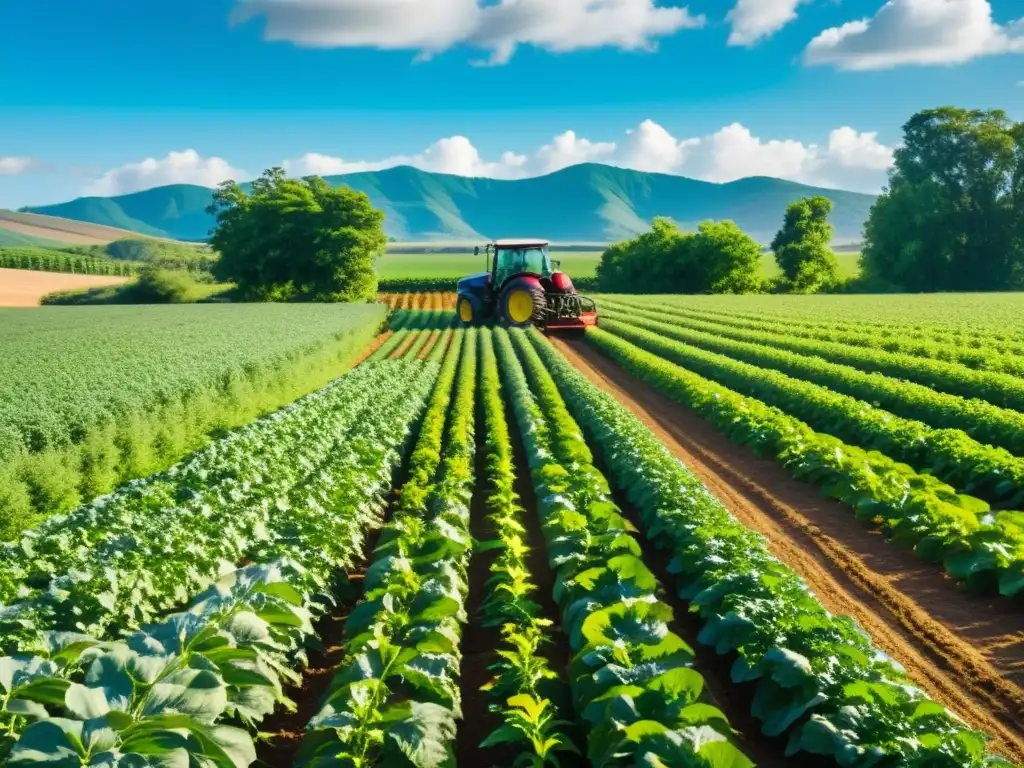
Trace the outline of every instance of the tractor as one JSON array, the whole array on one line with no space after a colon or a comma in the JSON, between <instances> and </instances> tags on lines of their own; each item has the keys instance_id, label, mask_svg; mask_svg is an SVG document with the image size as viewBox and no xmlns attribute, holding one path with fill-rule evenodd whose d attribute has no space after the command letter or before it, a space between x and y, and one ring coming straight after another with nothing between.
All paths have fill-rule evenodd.
<instances>
[{"instance_id":1,"label":"tractor","mask_svg":"<svg viewBox=\"0 0 1024 768\"><path fill-rule=\"evenodd\" d=\"M592 300L577 293L568 275L559 270L559 262L551 260L548 250L549 241L526 239L495 240L485 246L487 270L464 278L458 281L457 314L463 325L471 325L496 317L513 326L534 325L545 331L581 331L590 326L596 326L598 321L596 305ZM481 248L475 247L474 252L478 256Z\"/></svg>"}]
</instances>

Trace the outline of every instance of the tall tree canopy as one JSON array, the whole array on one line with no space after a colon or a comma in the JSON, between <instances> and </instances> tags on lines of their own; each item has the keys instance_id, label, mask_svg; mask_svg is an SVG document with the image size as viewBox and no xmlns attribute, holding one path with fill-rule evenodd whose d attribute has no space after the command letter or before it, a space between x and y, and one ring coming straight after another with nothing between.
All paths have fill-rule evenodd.
<instances>
[{"instance_id":1,"label":"tall tree canopy","mask_svg":"<svg viewBox=\"0 0 1024 768\"><path fill-rule=\"evenodd\" d=\"M904 126L904 145L897 150L887 189L874 205L866 225L862 267L866 277L880 279L909 291L964 291L1019 290L1024 288L1024 123L1013 123L1002 110L982 111L946 107L918 112Z\"/></svg>"},{"instance_id":2,"label":"tall tree canopy","mask_svg":"<svg viewBox=\"0 0 1024 768\"><path fill-rule=\"evenodd\" d=\"M838 263L830 245L834 230L827 220L833 206L831 199L821 196L802 198L788 206L782 227L776 235L771 245L777 263L794 292L811 292L835 284L838 279Z\"/></svg>"},{"instance_id":3,"label":"tall tree canopy","mask_svg":"<svg viewBox=\"0 0 1024 768\"><path fill-rule=\"evenodd\" d=\"M221 254L213 270L218 279L236 283L242 296L259 300L356 301L372 299L376 295L377 281L374 262L387 243L383 228L384 213L374 208L366 194L342 187L332 189L321 177L287 178L282 168L272 168L255 181L248 195L236 182L226 182L217 187L209 211L217 220L209 243Z\"/></svg>"},{"instance_id":4,"label":"tall tree canopy","mask_svg":"<svg viewBox=\"0 0 1024 768\"><path fill-rule=\"evenodd\" d=\"M651 230L631 240L614 244L603 253L597 269L598 280L601 290L616 292L655 293L742 293L758 291L761 285L759 273L761 256L758 244L731 221L700 223L697 232L683 232L668 218L656 218Z\"/></svg>"}]
</instances>

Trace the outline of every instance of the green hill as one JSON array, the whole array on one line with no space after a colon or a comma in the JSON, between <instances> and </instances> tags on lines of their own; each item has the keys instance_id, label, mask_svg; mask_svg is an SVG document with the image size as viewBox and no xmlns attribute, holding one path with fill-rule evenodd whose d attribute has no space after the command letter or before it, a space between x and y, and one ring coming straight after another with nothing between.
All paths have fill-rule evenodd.
<instances>
[{"instance_id":1,"label":"green hill","mask_svg":"<svg viewBox=\"0 0 1024 768\"><path fill-rule=\"evenodd\" d=\"M669 216L686 228L705 219L732 219L760 242L769 242L780 225L786 204L805 195L824 194L836 204L832 217L837 242L858 241L874 197L854 192L821 189L773 178L753 177L721 185L672 175L647 173L595 164L581 164L541 177L511 181L476 178L426 172L406 166L381 171L326 177L331 184L344 184L367 193L375 205L385 211L387 234L399 241L459 240L476 241L505 236L536 236L562 242L606 242L626 238L646 229L655 216ZM112 198L82 198L66 203L22 210L122 228L145 234L192 241L206 239L213 220L204 212L212 194L208 188L190 185L173 185Z\"/></svg>"}]
</instances>

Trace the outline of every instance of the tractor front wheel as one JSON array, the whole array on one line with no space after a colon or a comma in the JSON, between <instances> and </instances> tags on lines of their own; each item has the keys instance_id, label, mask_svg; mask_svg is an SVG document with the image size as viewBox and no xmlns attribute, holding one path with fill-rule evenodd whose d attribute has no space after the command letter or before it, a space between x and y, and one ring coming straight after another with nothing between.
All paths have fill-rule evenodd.
<instances>
[{"instance_id":1,"label":"tractor front wheel","mask_svg":"<svg viewBox=\"0 0 1024 768\"><path fill-rule=\"evenodd\" d=\"M543 328L546 306L546 301L543 291L529 288L522 285L512 285L503 294L501 304L504 318L510 326L525 326L533 324Z\"/></svg>"},{"instance_id":2,"label":"tractor front wheel","mask_svg":"<svg viewBox=\"0 0 1024 768\"><path fill-rule=\"evenodd\" d=\"M458 317L464 327L474 325L476 319L473 304L466 296L459 296L456 309Z\"/></svg>"}]
</instances>

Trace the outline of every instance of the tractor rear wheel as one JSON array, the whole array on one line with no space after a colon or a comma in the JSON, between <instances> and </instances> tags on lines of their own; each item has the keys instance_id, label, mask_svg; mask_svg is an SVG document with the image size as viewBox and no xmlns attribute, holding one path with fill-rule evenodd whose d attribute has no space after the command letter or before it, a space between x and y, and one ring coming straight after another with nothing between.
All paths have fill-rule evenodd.
<instances>
[{"instance_id":1,"label":"tractor rear wheel","mask_svg":"<svg viewBox=\"0 0 1024 768\"><path fill-rule=\"evenodd\" d=\"M510 326L526 326L532 324L543 328L545 321L546 300L543 290L531 289L521 285L512 285L503 293L501 303L503 316Z\"/></svg>"}]
</instances>

